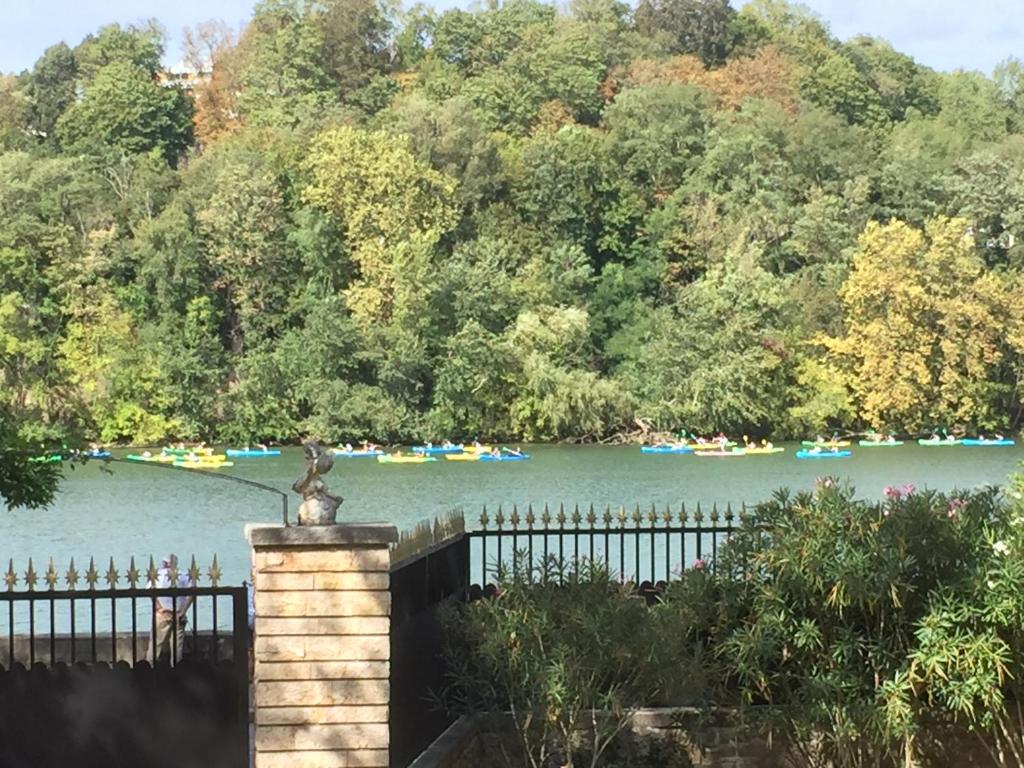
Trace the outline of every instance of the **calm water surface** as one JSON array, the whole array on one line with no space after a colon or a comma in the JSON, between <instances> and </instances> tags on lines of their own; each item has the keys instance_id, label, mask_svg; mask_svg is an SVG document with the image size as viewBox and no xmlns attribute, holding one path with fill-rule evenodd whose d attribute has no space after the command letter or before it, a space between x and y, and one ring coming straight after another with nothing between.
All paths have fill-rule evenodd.
<instances>
[{"instance_id":1,"label":"calm water surface","mask_svg":"<svg viewBox=\"0 0 1024 768\"><path fill-rule=\"evenodd\" d=\"M861 496L878 498L884 485L909 483L941 490L1003 483L1024 459L1024 448L924 448L914 445L888 449L856 449L850 459L796 461L792 444L784 454L733 459L698 459L691 455L643 456L636 447L531 447L532 461L488 464L439 461L423 465L380 465L368 459L338 459L328 479L331 490L346 497L339 514L344 521L385 521L406 529L419 520L462 508L473 522L483 507L553 503L642 506L762 501L776 488L806 489L819 475L834 474L852 480ZM243 486L193 474L114 462L105 473L100 462L67 472L57 503L49 510L0 513L0 572L11 557L22 572L31 556L39 569L52 556L61 570L73 555L81 572L92 555L103 572L112 555L122 574L133 554L142 569L150 557L173 551L186 560L193 553L204 570L216 553L225 572L225 583L239 583L248 576L249 556L242 529L247 522L280 522L280 497ZM221 473L248 478L288 491L302 468L302 449L289 447L280 458L236 459L234 467ZM300 500L292 493L292 514Z\"/></svg>"}]
</instances>

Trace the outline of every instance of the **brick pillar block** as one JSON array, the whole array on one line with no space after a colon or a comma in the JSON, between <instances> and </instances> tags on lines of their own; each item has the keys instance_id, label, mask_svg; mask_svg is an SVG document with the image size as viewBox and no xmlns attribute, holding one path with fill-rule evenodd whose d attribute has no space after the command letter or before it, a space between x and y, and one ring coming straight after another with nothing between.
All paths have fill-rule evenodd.
<instances>
[{"instance_id":1,"label":"brick pillar block","mask_svg":"<svg viewBox=\"0 0 1024 768\"><path fill-rule=\"evenodd\" d=\"M390 544L398 540L396 527L382 524L347 524L317 527L247 526L246 536L252 548L255 586L255 768L387 768L389 762Z\"/></svg>"}]
</instances>

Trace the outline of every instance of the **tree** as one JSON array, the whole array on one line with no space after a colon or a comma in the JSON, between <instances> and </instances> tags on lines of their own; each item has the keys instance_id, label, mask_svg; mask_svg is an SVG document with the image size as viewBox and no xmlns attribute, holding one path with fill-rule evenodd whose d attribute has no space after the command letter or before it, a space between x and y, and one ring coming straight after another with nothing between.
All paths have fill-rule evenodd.
<instances>
[{"instance_id":1,"label":"tree","mask_svg":"<svg viewBox=\"0 0 1024 768\"><path fill-rule=\"evenodd\" d=\"M82 99L71 107L58 122L58 138L70 151L102 154L111 150L135 154L157 149L172 166L192 142L192 110L190 100L176 88L164 88L157 84L145 69L125 62L114 62L99 70L87 88Z\"/></svg>"},{"instance_id":2,"label":"tree","mask_svg":"<svg viewBox=\"0 0 1024 768\"><path fill-rule=\"evenodd\" d=\"M48 506L53 501L61 475L59 464L31 462L33 451L20 432L18 423L6 404L0 404L0 454L0 499L9 510L23 507L31 509Z\"/></svg>"},{"instance_id":3,"label":"tree","mask_svg":"<svg viewBox=\"0 0 1024 768\"><path fill-rule=\"evenodd\" d=\"M777 280L756 265L755 254L732 250L726 263L711 268L703 278L680 289L675 304L649 312L644 321L643 343L619 371L638 403L637 414L666 430L683 425L699 432L757 432L772 424L783 406L788 370L784 333L785 297Z\"/></svg>"},{"instance_id":4,"label":"tree","mask_svg":"<svg viewBox=\"0 0 1024 768\"><path fill-rule=\"evenodd\" d=\"M1020 335L1014 330L1020 316L1000 275L986 271L963 219L938 218L929 222L923 232L898 221L869 224L861 235L848 278L839 293L845 314L846 335L822 340L845 375L863 422L878 427L916 431L943 426L994 427L1008 425L1010 410L1008 399L1015 383L999 380L1006 356L1020 354L1007 345Z\"/></svg>"},{"instance_id":5,"label":"tree","mask_svg":"<svg viewBox=\"0 0 1024 768\"><path fill-rule=\"evenodd\" d=\"M389 44L392 27L376 0L326 0L318 22L322 32L325 67L334 81L342 98L369 84L374 77L383 74L387 69L390 62Z\"/></svg>"},{"instance_id":6,"label":"tree","mask_svg":"<svg viewBox=\"0 0 1024 768\"><path fill-rule=\"evenodd\" d=\"M251 125L293 129L301 124L319 124L338 103L338 96L324 58L324 33L316 18L301 0L264 0L256 6L253 19L242 36L238 48L238 109L243 120Z\"/></svg>"},{"instance_id":7,"label":"tree","mask_svg":"<svg viewBox=\"0 0 1024 768\"><path fill-rule=\"evenodd\" d=\"M735 31L733 25L735 13L728 0L651 0L638 9L636 20L640 32L650 37L660 31L667 33L671 52L697 55L708 66L720 65L726 58L735 43Z\"/></svg>"},{"instance_id":8,"label":"tree","mask_svg":"<svg viewBox=\"0 0 1024 768\"><path fill-rule=\"evenodd\" d=\"M304 192L305 199L331 212L343 223L347 245L360 274L348 292L348 303L356 317L366 322L390 319L410 291L417 292L416 279L418 272L430 262L432 250L457 221L457 208L453 205L456 186L453 180L417 161L404 140L384 133L341 127L320 134L311 146L306 165L312 180Z\"/></svg>"},{"instance_id":9,"label":"tree","mask_svg":"<svg viewBox=\"0 0 1024 768\"><path fill-rule=\"evenodd\" d=\"M75 55L64 42L47 49L34 66L27 83L26 94L29 104L28 122L30 130L38 137L52 142L55 137L55 129L59 119L75 101L78 73L78 64Z\"/></svg>"}]
</instances>

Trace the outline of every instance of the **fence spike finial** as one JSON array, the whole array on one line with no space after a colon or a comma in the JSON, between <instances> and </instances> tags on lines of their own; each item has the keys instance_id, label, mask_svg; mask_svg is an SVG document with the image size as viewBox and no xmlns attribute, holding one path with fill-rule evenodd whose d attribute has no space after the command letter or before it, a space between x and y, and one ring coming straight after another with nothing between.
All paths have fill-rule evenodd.
<instances>
[{"instance_id":1,"label":"fence spike finial","mask_svg":"<svg viewBox=\"0 0 1024 768\"><path fill-rule=\"evenodd\" d=\"M85 579L88 586L89 590L94 590L99 579L99 575L95 567L94 558L90 557L89 566L85 574Z\"/></svg>"},{"instance_id":2,"label":"fence spike finial","mask_svg":"<svg viewBox=\"0 0 1024 768\"><path fill-rule=\"evenodd\" d=\"M597 520L597 515L593 503L590 503L587 515L586 520L590 528L592 529L596 526Z\"/></svg>"},{"instance_id":3,"label":"fence spike finial","mask_svg":"<svg viewBox=\"0 0 1024 768\"><path fill-rule=\"evenodd\" d=\"M564 508L564 502L559 504L559 508L558 512L556 516L556 521L560 528L564 528L567 519Z\"/></svg>"},{"instance_id":4,"label":"fence spike finial","mask_svg":"<svg viewBox=\"0 0 1024 768\"><path fill-rule=\"evenodd\" d=\"M578 503L575 504L571 519L573 524L577 528L579 528L582 521L582 515L581 515Z\"/></svg>"},{"instance_id":5,"label":"fence spike finial","mask_svg":"<svg viewBox=\"0 0 1024 768\"><path fill-rule=\"evenodd\" d=\"M38 578L37 574L34 568L31 556L29 559L28 568L24 576L26 586L29 591L34 591Z\"/></svg>"},{"instance_id":6,"label":"fence spike finial","mask_svg":"<svg viewBox=\"0 0 1024 768\"><path fill-rule=\"evenodd\" d=\"M681 502L680 509L679 520L681 524L685 525L688 519L685 502Z\"/></svg>"},{"instance_id":7,"label":"fence spike finial","mask_svg":"<svg viewBox=\"0 0 1024 768\"><path fill-rule=\"evenodd\" d=\"M126 572L126 578L129 586L133 589L137 588L137 586L140 574L136 566L134 555L132 555L130 559L130 564L128 569Z\"/></svg>"},{"instance_id":8,"label":"fence spike finial","mask_svg":"<svg viewBox=\"0 0 1024 768\"><path fill-rule=\"evenodd\" d=\"M75 566L74 556L70 560L68 571L65 575L65 581L69 591L75 591L77 587L79 579L79 574Z\"/></svg>"},{"instance_id":9,"label":"fence spike finial","mask_svg":"<svg viewBox=\"0 0 1024 768\"><path fill-rule=\"evenodd\" d=\"M494 522L498 529L502 528L505 522L505 517L503 512L502 505L499 503L497 511L495 515Z\"/></svg>"},{"instance_id":10,"label":"fence spike finial","mask_svg":"<svg viewBox=\"0 0 1024 768\"><path fill-rule=\"evenodd\" d=\"M606 528L610 527L613 519L610 504L606 504L606 507L602 517L602 520Z\"/></svg>"},{"instance_id":11,"label":"fence spike finial","mask_svg":"<svg viewBox=\"0 0 1024 768\"><path fill-rule=\"evenodd\" d=\"M54 591L59 578L54 563L52 555L49 559L48 566L44 578L49 591Z\"/></svg>"},{"instance_id":12,"label":"fence spike finial","mask_svg":"<svg viewBox=\"0 0 1024 768\"><path fill-rule=\"evenodd\" d=\"M195 555L193 554L191 558L190 566L187 572L189 577L191 586L194 587L198 587L200 582L201 572L196 563Z\"/></svg>"},{"instance_id":13,"label":"fence spike finial","mask_svg":"<svg viewBox=\"0 0 1024 768\"><path fill-rule=\"evenodd\" d=\"M665 509L662 516L662 519L666 526L670 526L673 521L673 513L670 504L666 503Z\"/></svg>"},{"instance_id":14,"label":"fence spike finial","mask_svg":"<svg viewBox=\"0 0 1024 768\"><path fill-rule=\"evenodd\" d=\"M542 524L545 529L549 527L551 520L550 510L547 502L546 501L542 515Z\"/></svg>"},{"instance_id":15,"label":"fence spike finial","mask_svg":"<svg viewBox=\"0 0 1024 768\"><path fill-rule=\"evenodd\" d=\"M212 586L217 587L222 576L222 571L218 563L218 557L215 552L213 559L213 561L208 571L208 577Z\"/></svg>"},{"instance_id":16,"label":"fence spike finial","mask_svg":"<svg viewBox=\"0 0 1024 768\"><path fill-rule=\"evenodd\" d=\"M658 520L658 515L656 507L656 503L652 502L647 518L648 522L652 526L656 524Z\"/></svg>"},{"instance_id":17,"label":"fence spike finial","mask_svg":"<svg viewBox=\"0 0 1024 768\"><path fill-rule=\"evenodd\" d=\"M528 529L532 530L536 521L536 519L532 505L532 501L528 505L527 513L525 518Z\"/></svg>"},{"instance_id":18,"label":"fence spike finial","mask_svg":"<svg viewBox=\"0 0 1024 768\"><path fill-rule=\"evenodd\" d=\"M108 570L105 576L105 579L110 589L114 589L119 581L119 575L114 563L113 557L110 557Z\"/></svg>"},{"instance_id":19,"label":"fence spike finial","mask_svg":"<svg viewBox=\"0 0 1024 768\"><path fill-rule=\"evenodd\" d=\"M713 502L712 510L709 516L709 519L713 524L718 522L719 518L719 512L717 506L717 502Z\"/></svg>"},{"instance_id":20,"label":"fence spike finial","mask_svg":"<svg viewBox=\"0 0 1024 768\"><path fill-rule=\"evenodd\" d=\"M518 511L517 506L514 502L512 511L509 520L511 526L513 530L517 530L519 526L520 521L520 517Z\"/></svg>"},{"instance_id":21,"label":"fence spike finial","mask_svg":"<svg viewBox=\"0 0 1024 768\"><path fill-rule=\"evenodd\" d=\"M13 557L9 561L9 566L7 571L4 576L4 580L7 592L13 591L18 581L18 577L13 565Z\"/></svg>"},{"instance_id":22,"label":"fence spike finial","mask_svg":"<svg viewBox=\"0 0 1024 768\"><path fill-rule=\"evenodd\" d=\"M155 587L158 576L158 571L155 564L153 556L151 554L146 574L148 587L152 588Z\"/></svg>"},{"instance_id":23,"label":"fence spike finial","mask_svg":"<svg viewBox=\"0 0 1024 768\"><path fill-rule=\"evenodd\" d=\"M639 503L636 502L632 517L633 522L635 527L638 527L642 520L643 519Z\"/></svg>"},{"instance_id":24,"label":"fence spike finial","mask_svg":"<svg viewBox=\"0 0 1024 768\"><path fill-rule=\"evenodd\" d=\"M486 505L484 505L480 518L480 526L485 530L489 527L490 519L487 510Z\"/></svg>"}]
</instances>

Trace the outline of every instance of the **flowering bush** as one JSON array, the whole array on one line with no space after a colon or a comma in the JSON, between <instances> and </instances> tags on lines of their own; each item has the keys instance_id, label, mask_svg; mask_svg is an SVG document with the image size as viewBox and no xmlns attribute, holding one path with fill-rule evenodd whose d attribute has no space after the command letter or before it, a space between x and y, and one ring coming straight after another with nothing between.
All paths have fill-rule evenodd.
<instances>
[{"instance_id":1,"label":"flowering bush","mask_svg":"<svg viewBox=\"0 0 1024 768\"><path fill-rule=\"evenodd\" d=\"M742 528L719 558L715 599L731 602L714 613L720 623L707 629L716 656L721 700L776 705L765 710L808 765L861 766L887 764L914 752L914 737L925 714L913 685L918 628L933 609L933 596L956 584L963 575L1000 549L1000 542L979 546L998 503L994 491L950 497L906 485L884 489L885 502L856 501L851 486L818 480L813 493L783 494L756 509L752 525Z\"/></svg>"}]
</instances>

